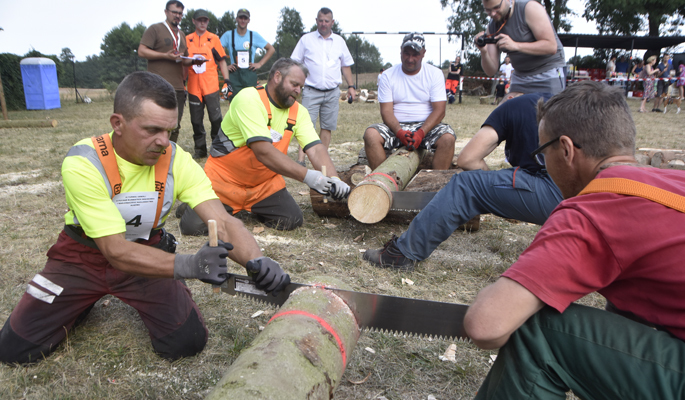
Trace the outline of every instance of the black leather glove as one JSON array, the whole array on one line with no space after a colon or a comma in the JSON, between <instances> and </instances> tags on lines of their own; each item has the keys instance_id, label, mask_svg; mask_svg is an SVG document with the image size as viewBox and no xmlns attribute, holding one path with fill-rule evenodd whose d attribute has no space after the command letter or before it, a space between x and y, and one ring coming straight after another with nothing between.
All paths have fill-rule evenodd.
<instances>
[{"instance_id":1,"label":"black leather glove","mask_svg":"<svg viewBox=\"0 0 685 400\"><path fill-rule=\"evenodd\" d=\"M268 257L261 257L248 261L245 266L248 273L254 280L258 289L264 290L268 293L270 292L275 296L288 286L290 279L289 275L283 271L278 263Z\"/></svg>"},{"instance_id":2,"label":"black leather glove","mask_svg":"<svg viewBox=\"0 0 685 400\"><path fill-rule=\"evenodd\" d=\"M177 254L174 263L174 279L198 279L203 282L218 285L222 284L227 278L227 263L228 251L233 249L232 244L218 240L218 247L210 247L208 241L195 255L185 254Z\"/></svg>"}]
</instances>

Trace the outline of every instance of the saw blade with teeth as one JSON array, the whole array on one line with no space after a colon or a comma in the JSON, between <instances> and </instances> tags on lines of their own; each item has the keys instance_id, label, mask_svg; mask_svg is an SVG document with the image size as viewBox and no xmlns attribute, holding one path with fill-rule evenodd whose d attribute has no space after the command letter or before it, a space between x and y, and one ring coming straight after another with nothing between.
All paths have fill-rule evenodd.
<instances>
[{"instance_id":1,"label":"saw blade with teeth","mask_svg":"<svg viewBox=\"0 0 685 400\"><path fill-rule=\"evenodd\" d=\"M323 288L337 294L349 307L356 319L359 326L362 330L371 329L378 332L385 332L391 335L442 338L468 338L463 326L463 319L468 309L467 305L399 297L377 294L357 292L327 287ZM263 302L279 306L283 305L293 291L302 287L313 287L313 285L291 283L277 295L267 294L264 290L258 289L256 284L250 277L230 274L228 279L221 285L221 290L232 295L239 295Z\"/></svg>"}]
</instances>

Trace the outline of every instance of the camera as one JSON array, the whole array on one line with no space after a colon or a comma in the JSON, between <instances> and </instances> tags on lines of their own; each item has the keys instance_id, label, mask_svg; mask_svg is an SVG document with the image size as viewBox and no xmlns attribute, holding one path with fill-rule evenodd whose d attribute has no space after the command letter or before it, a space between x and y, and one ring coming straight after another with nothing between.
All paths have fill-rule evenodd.
<instances>
[{"instance_id":1,"label":"camera","mask_svg":"<svg viewBox=\"0 0 685 400\"><path fill-rule=\"evenodd\" d=\"M475 39L475 43L478 47L482 47L486 45L487 44L493 44L497 43L499 39L494 38L492 37L480 36Z\"/></svg>"}]
</instances>

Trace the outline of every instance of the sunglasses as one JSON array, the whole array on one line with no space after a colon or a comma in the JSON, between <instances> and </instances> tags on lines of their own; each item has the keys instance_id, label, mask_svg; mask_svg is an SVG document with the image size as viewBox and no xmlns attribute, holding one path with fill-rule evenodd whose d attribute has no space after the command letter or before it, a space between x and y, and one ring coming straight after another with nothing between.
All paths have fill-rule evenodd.
<instances>
[{"instance_id":1,"label":"sunglasses","mask_svg":"<svg viewBox=\"0 0 685 400\"><path fill-rule=\"evenodd\" d=\"M542 145L532 152L531 155L540 166L545 166L545 156L542 152L543 150L551 145L557 141L562 137L560 136L547 142ZM583 148L572 140L572 141L573 146L579 149Z\"/></svg>"}]
</instances>

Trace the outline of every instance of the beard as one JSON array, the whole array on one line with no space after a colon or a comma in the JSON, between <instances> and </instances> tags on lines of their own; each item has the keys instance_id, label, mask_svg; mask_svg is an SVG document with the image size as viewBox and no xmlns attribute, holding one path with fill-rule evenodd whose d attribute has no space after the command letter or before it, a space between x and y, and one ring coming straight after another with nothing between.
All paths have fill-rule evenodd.
<instances>
[{"instance_id":1,"label":"beard","mask_svg":"<svg viewBox=\"0 0 685 400\"><path fill-rule=\"evenodd\" d=\"M279 106L286 108L290 108L294 103L296 101L294 97L292 92L288 92L284 87L283 82L279 83L281 84L276 85L275 90L275 94L276 100L279 104Z\"/></svg>"}]
</instances>

